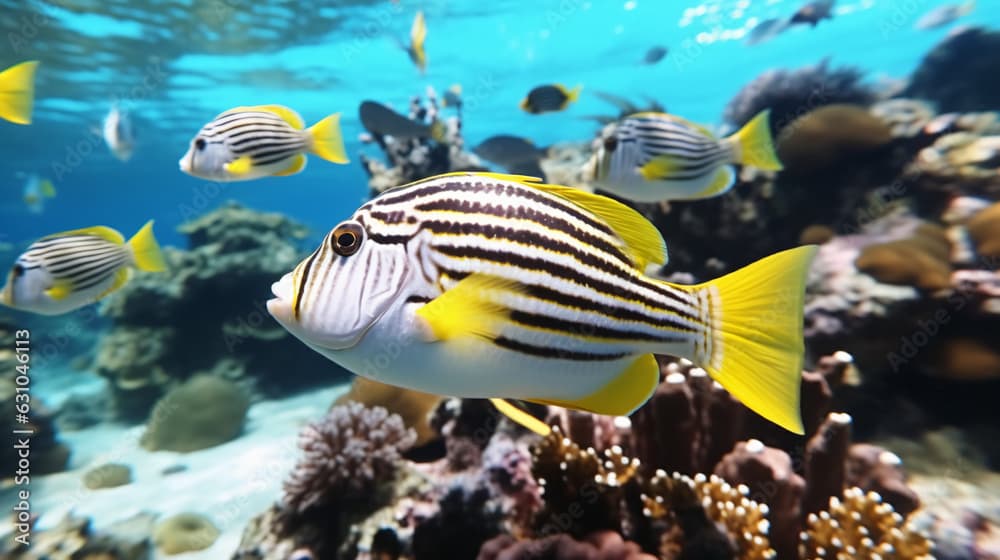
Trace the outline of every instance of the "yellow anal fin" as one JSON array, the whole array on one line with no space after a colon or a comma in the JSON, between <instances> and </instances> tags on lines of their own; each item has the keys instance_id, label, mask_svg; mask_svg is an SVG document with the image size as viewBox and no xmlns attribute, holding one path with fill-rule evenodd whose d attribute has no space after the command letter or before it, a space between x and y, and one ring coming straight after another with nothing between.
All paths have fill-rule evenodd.
<instances>
[{"instance_id":1,"label":"yellow anal fin","mask_svg":"<svg viewBox=\"0 0 1000 560\"><path fill-rule=\"evenodd\" d=\"M643 404L651 397L659 382L659 366L651 353L640 356L601 389L592 394L574 401L549 398L527 398L523 400L540 404L554 405L566 408L588 411L593 413L617 416L629 415Z\"/></svg>"},{"instance_id":2,"label":"yellow anal fin","mask_svg":"<svg viewBox=\"0 0 1000 560\"><path fill-rule=\"evenodd\" d=\"M505 400L500 398L489 398L490 402L503 414L514 422L535 433L542 436L548 436L552 429L542 421Z\"/></svg>"},{"instance_id":3,"label":"yellow anal fin","mask_svg":"<svg viewBox=\"0 0 1000 560\"><path fill-rule=\"evenodd\" d=\"M50 288L46 289L45 292L50 298L56 301L61 301L73 293L73 284L67 280L56 280Z\"/></svg>"},{"instance_id":4,"label":"yellow anal fin","mask_svg":"<svg viewBox=\"0 0 1000 560\"><path fill-rule=\"evenodd\" d=\"M45 239L77 235L86 235L98 237L115 244L120 245L125 243L124 236L119 232L111 228L104 226L94 226L91 227L65 231L49 235L41 239Z\"/></svg>"},{"instance_id":5,"label":"yellow anal fin","mask_svg":"<svg viewBox=\"0 0 1000 560\"><path fill-rule=\"evenodd\" d=\"M0 73L0 118L19 124L31 124L34 101L34 80L35 72L39 63L35 61L27 61L8 68Z\"/></svg>"},{"instance_id":6,"label":"yellow anal fin","mask_svg":"<svg viewBox=\"0 0 1000 560\"><path fill-rule=\"evenodd\" d=\"M116 272L113 284L106 290L95 298L95 301L102 299L108 295L121 288L129 279L131 274L129 268L121 268Z\"/></svg>"},{"instance_id":7,"label":"yellow anal fin","mask_svg":"<svg viewBox=\"0 0 1000 560\"><path fill-rule=\"evenodd\" d=\"M638 169L639 174L647 181L659 181L668 180L675 176L679 167L678 163L674 158L667 156L656 156Z\"/></svg>"},{"instance_id":8,"label":"yellow anal fin","mask_svg":"<svg viewBox=\"0 0 1000 560\"><path fill-rule=\"evenodd\" d=\"M729 191L735 183L735 174L731 166L727 165L719 169L713 179L711 184L702 192L691 198L694 199L704 199L719 196Z\"/></svg>"},{"instance_id":9,"label":"yellow anal fin","mask_svg":"<svg viewBox=\"0 0 1000 560\"><path fill-rule=\"evenodd\" d=\"M302 154L298 154L293 157L289 166L285 169L273 174L275 176L286 176L296 174L302 171L306 166L306 157Z\"/></svg>"},{"instance_id":10,"label":"yellow anal fin","mask_svg":"<svg viewBox=\"0 0 1000 560\"><path fill-rule=\"evenodd\" d=\"M230 174L234 176L242 176L248 174L253 168L253 159L249 156L242 156L235 160L224 165L224 169Z\"/></svg>"},{"instance_id":11,"label":"yellow anal fin","mask_svg":"<svg viewBox=\"0 0 1000 560\"><path fill-rule=\"evenodd\" d=\"M244 107L238 109L250 111L258 111L271 113L277 116L294 128L300 130L305 129L305 122L299 114L291 108L282 105L273 104L269 105L264 105Z\"/></svg>"},{"instance_id":12,"label":"yellow anal fin","mask_svg":"<svg viewBox=\"0 0 1000 560\"><path fill-rule=\"evenodd\" d=\"M425 305L416 310L416 314L426 321L435 340L446 341L465 336L475 336L483 338L493 338L498 334L509 314L509 310L497 302L497 295L502 292L516 290L516 282L481 274L473 274L462 280L456 285Z\"/></svg>"}]
</instances>

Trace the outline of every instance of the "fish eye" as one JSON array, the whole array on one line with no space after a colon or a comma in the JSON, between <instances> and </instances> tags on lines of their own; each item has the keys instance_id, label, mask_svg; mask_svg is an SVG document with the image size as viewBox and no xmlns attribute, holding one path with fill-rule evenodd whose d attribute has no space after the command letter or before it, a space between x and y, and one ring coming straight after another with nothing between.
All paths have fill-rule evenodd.
<instances>
[{"instance_id":1,"label":"fish eye","mask_svg":"<svg viewBox=\"0 0 1000 560\"><path fill-rule=\"evenodd\" d=\"M202 138L197 138L194 143L194 147L199 151L203 151L206 146L206 141Z\"/></svg>"},{"instance_id":2,"label":"fish eye","mask_svg":"<svg viewBox=\"0 0 1000 560\"><path fill-rule=\"evenodd\" d=\"M364 232L362 227L358 223L349 222L338 226L333 232L331 236L331 247L338 255L345 256L349 256L355 253L361 246Z\"/></svg>"},{"instance_id":3,"label":"fish eye","mask_svg":"<svg viewBox=\"0 0 1000 560\"><path fill-rule=\"evenodd\" d=\"M13 278L18 278L23 275L25 270L23 266L20 263L13 265L11 273Z\"/></svg>"},{"instance_id":4,"label":"fish eye","mask_svg":"<svg viewBox=\"0 0 1000 560\"><path fill-rule=\"evenodd\" d=\"M611 152L615 150L617 146L618 141L616 136L612 135L604 139L603 145L605 150Z\"/></svg>"}]
</instances>

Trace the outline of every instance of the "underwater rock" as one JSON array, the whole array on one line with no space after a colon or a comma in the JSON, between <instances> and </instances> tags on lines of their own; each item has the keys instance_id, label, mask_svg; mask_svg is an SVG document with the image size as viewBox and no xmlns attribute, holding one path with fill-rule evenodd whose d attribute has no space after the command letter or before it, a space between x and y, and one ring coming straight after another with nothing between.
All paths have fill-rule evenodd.
<instances>
[{"instance_id":1,"label":"underwater rock","mask_svg":"<svg viewBox=\"0 0 1000 560\"><path fill-rule=\"evenodd\" d=\"M941 112L996 110L1000 104L1000 58L995 55L1000 49L1000 32L977 28L967 28L950 34L928 53L911 76L909 85L902 94L935 102Z\"/></svg>"},{"instance_id":2,"label":"underwater rock","mask_svg":"<svg viewBox=\"0 0 1000 560\"><path fill-rule=\"evenodd\" d=\"M7 560L152 560L153 556L149 535L152 531L154 516L141 513L95 532L89 518L67 515L51 528L43 531L34 530L31 535L31 547L21 547L8 534L0 537L0 558Z\"/></svg>"},{"instance_id":3,"label":"underwater rock","mask_svg":"<svg viewBox=\"0 0 1000 560\"><path fill-rule=\"evenodd\" d=\"M60 430L73 431L83 430L106 421L108 417L110 402L107 394L101 391L85 394L77 393L72 393L61 404L56 414L56 422Z\"/></svg>"},{"instance_id":4,"label":"underwater rock","mask_svg":"<svg viewBox=\"0 0 1000 560\"><path fill-rule=\"evenodd\" d=\"M723 119L736 130L740 128L763 110L771 109L770 121L772 132L776 133L801 116L822 106L842 103L867 105L874 101L876 96L873 90L862 82L863 73L859 70L851 67L831 69L827 59L817 64L794 70L779 69L766 71L743 88L725 107Z\"/></svg>"},{"instance_id":5,"label":"underwater rock","mask_svg":"<svg viewBox=\"0 0 1000 560\"><path fill-rule=\"evenodd\" d=\"M216 541L220 534L219 530L208 517L195 513L180 513L160 521L153 532L153 540L158 549L162 550L166 555L172 555L207 549Z\"/></svg>"},{"instance_id":6,"label":"underwater rock","mask_svg":"<svg viewBox=\"0 0 1000 560\"><path fill-rule=\"evenodd\" d=\"M231 381L211 376L198 376L173 389L156 404L146 428L140 439L140 445L150 451L162 450L189 452L215 446L237 437L241 433L250 402L245 391Z\"/></svg>"},{"instance_id":7,"label":"underwater rock","mask_svg":"<svg viewBox=\"0 0 1000 560\"><path fill-rule=\"evenodd\" d=\"M817 559L862 558L880 558L888 560L933 560L933 544L926 535L916 530L899 515L874 492L866 493L856 487L845 491L842 498L831 498L829 510L808 516L806 528L803 532L800 553L802 558Z\"/></svg>"},{"instance_id":8,"label":"underwater rock","mask_svg":"<svg viewBox=\"0 0 1000 560\"><path fill-rule=\"evenodd\" d=\"M127 465L116 463L107 463L88 470L83 476L83 482L85 487L92 490L106 488L112 488L128 484L132 482L132 473L131 468Z\"/></svg>"},{"instance_id":9,"label":"underwater rock","mask_svg":"<svg viewBox=\"0 0 1000 560\"><path fill-rule=\"evenodd\" d=\"M414 446L419 447L438 437L439 433L431 426L431 417L442 400L440 396L377 382L357 375L352 382L350 390L335 401L334 406L353 401L369 407L382 407L391 413L400 416L405 426L414 429L417 437Z\"/></svg>"},{"instance_id":10,"label":"underwater rock","mask_svg":"<svg viewBox=\"0 0 1000 560\"><path fill-rule=\"evenodd\" d=\"M294 339L270 317L265 307L271 284L305 257L297 243L307 235L305 227L280 214L258 212L230 203L182 225L180 230L188 235L188 250L164 249L169 272L153 274L137 273L122 289L107 298L101 312L115 321L112 330L102 338L97 353L95 371L109 381L115 415L120 419L144 421L155 401L173 386L198 373L217 373L246 380L254 392L275 397L317 383L330 384L347 372Z\"/></svg>"},{"instance_id":11,"label":"underwater rock","mask_svg":"<svg viewBox=\"0 0 1000 560\"><path fill-rule=\"evenodd\" d=\"M440 142L430 138L398 138L372 133L371 138L382 151L386 159L385 163L362 155L360 161L369 177L369 186L373 196L387 189L439 174L458 171L484 171L488 170L476 155L466 151L461 131L462 123L460 115L444 120L437 102L437 97L432 88L428 88L426 103L417 95L411 98L409 118L420 123L430 124L440 119L445 128L444 136Z\"/></svg>"},{"instance_id":12,"label":"underwater rock","mask_svg":"<svg viewBox=\"0 0 1000 560\"><path fill-rule=\"evenodd\" d=\"M497 535L500 531L502 516L501 512L492 501L492 495L486 487L480 487L468 493L463 487L454 487L439 501L437 513L417 524L412 536L411 549L414 560L462 560L475 557L483 543Z\"/></svg>"}]
</instances>

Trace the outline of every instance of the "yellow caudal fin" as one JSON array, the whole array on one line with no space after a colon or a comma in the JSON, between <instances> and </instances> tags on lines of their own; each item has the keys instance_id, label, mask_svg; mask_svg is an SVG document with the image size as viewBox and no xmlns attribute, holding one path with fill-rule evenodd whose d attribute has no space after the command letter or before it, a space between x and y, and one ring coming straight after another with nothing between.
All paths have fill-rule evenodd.
<instances>
[{"instance_id":1,"label":"yellow caudal fin","mask_svg":"<svg viewBox=\"0 0 1000 560\"><path fill-rule=\"evenodd\" d=\"M135 265L138 269L146 271L162 271L166 270L166 264L159 245L154 236L152 228L154 220L150 220L127 242L132 251Z\"/></svg>"},{"instance_id":2,"label":"yellow caudal fin","mask_svg":"<svg viewBox=\"0 0 1000 560\"><path fill-rule=\"evenodd\" d=\"M631 414L651 397L659 382L659 366L651 353L640 356L621 371L606 385L594 393L581 398L572 400L548 398L523 398L529 402L557 406L607 415L622 416Z\"/></svg>"},{"instance_id":3,"label":"yellow caudal fin","mask_svg":"<svg viewBox=\"0 0 1000 560\"><path fill-rule=\"evenodd\" d=\"M31 124L34 99L34 78L36 69L39 61L27 61L8 68L0 73L0 118L19 124Z\"/></svg>"},{"instance_id":4,"label":"yellow caudal fin","mask_svg":"<svg viewBox=\"0 0 1000 560\"><path fill-rule=\"evenodd\" d=\"M551 428L544 422L535 417L505 400L500 398L489 398L490 402L503 414L514 422L531 431L544 437L551 433Z\"/></svg>"},{"instance_id":5,"label":"yellow caudal fin","mask_svg":"<svg viewBox=\"0 0 1000 560\"><path fill-rule=\"evenodd\" d=\"M710 327L700 355L690 357L742 403L765 418L796 434L804 433L799 407L801 375L804 355L803 328L804 293L808 270L818 246L804 246L777 253L715 280L689 288L704 296L711 310Z\"/></svg>"},{"instance_id":6,"label":"yellow caudal fin","mask_svg":"<svg viewBox=\"0 0 1000 560\"><path fill-rule=\"evenodd\" d=\"M568 89L561 85L557 85L558 89L560 89L566 97L566 101L564 102L563 107L564 108L570 104L577 101L581 92L583 88L583 84L577 84L573 89Z\"/></svg>"},{"instance_id":7,"label":"yellow caudal fin","mask_svg":"<svg viewBox=\"0 0 1000 560\"><path fill-rule=\"evenodd\" d=\"M498 333L509 313L505 307L496 302L497 292L517 290L515 284L510 281L482 274L474 274L465 278L456 285L417 310L416 314L426 321L435 341L445 341L464 336L493 337Z\"/></svg>"},{"instance_id":8,"label":"yellow caudal fin","mask_svg":"<svg viewBox=\"0 0 1000 560\"><path fill-rule=\"evenodd\" d=\"M735 155L735 161L742 164L752 166L764 170L781 170L783 167L776 153L769 122L770 110L764 110L757 115L742 128L727 139L733 143Z\"/></svg>"},{"instance_id":9,"label":"yellow caudal fin","mask_svg":"<svg viewBox=\"0 0 1000 560\"><path fill-rule=\"evenodd\" d=\"M51 198L56 196L56 190L53 184L50 180L46 179L41 179L39 186L41 194L46 197Z\"/></svg>"},{"instance_id":10,"label":"yellow caudal fin","mask_svg":"<svg viewBox=\"0 0 1000 560\"><path fill-rule=\"evenodd\" d=\"M339 124L340 114L336 113L328 116L315 124L307 130L312 140L310 151L323 159L334 163L345 164L349 162L341 133Z\"/></svg>"}]
</instances>

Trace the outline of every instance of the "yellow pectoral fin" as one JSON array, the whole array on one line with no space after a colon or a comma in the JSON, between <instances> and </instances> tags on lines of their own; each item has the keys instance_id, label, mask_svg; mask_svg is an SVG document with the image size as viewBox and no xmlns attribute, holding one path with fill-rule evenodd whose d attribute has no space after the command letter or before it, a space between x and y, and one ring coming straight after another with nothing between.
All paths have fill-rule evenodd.
<instances>
[{"instance_id":1,"label":"yellow pectoral fin","mask_svg":"<svg viewBox=\"0 0 1000 560\"><path fill-rule=\"evenodd\" d=\"M668 180L675 175L678 168L678 163L675 159L668 156L659 156L652 159L644 165L639 168L640 175L647 181Z\"/></svg>"},{"instance_id":2,"label":"yellow pectoral fin","mask_svg":"<svg viewBox=\"0 0 1000 560\"><path fill-rule=\"evenodd\" d=\"M542 436L546 436L551 433L551 429L547 424L503 399L497 398L489 398L490 402L503 414L514 422L535 433Z\"/></svg>"},{"instance_id":3,"label":"yellow pectoral fin","mask_svg":"<svg viewBox=\"0 0 1000 560\"><path fill-rule=\"evenodd\" d=\"M507 319L509 310L495 300L498 293L516 290L516 284L512 281L481 274L474 274L465 278L455 286L418 309L415 313L427 322L435 339L442 342L464 336L476 336L484 338L491 338L496 336Z\"/></svg>"},{"instance_id":4,"label":"yellow pectoral fin","mask_svg":"<svg viewBox=\"0 0 1000 560\"><path fill-rule=\"evenodd\" d=\"M71 282L63 280L61 281L57 281L49 288L45 292L50 298L56 301L59 301L64 299L73 293L73 286Z\"/></svg>"},{"instance_id":5,"label":"yellow pectoral fin","mask_svg":"<svg viewBox=\"0 0 1000 560\"><path fill-rule=\"evenodd\" d=\"M639 357L601 389L592 394L576 400L568 400L545 398L533 399L523 399L531 402L587 411L599 414L619 416L629 415L643 404L651 397L659 382L659 366L651 353Z\"/></svg>"},{"instance_id":6,"label":"yellow pectoral fin","mask_svg":"<svg viewBox=\"0 0 1000 560\"><path fill-rule=\"evenodd\" d=\"M240 176L248 174L253 168L253 162L251 156L242 156L234 161L224 165L224 169L230 174L234 176Z\"/></svg>"},{"instance_id":7,"label":"yellow pectoral fin","mask_svg":"<svg viewBox=\"0 0 1000 560\"><path fill-rule=\"evenodd\" d=\"M306 167L306 156L299 154L292 158L291 164L285 169L273 174L275 176L286 176L295 174L300 172Z\"/></svg>"}]
</instances>

